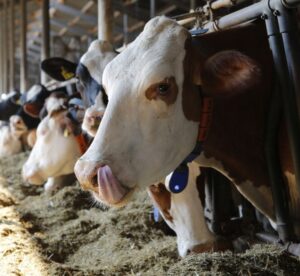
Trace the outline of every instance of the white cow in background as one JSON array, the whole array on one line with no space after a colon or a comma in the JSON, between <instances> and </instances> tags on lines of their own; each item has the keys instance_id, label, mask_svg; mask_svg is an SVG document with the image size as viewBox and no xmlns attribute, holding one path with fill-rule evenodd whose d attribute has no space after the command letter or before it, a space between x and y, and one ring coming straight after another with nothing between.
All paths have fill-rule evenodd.
<instances>
[{"instance_id":1,"label":"white cow in background","mask_svg":"<svg viewBox=\"0 0 300 276\"><path fill-rule=\"evenodd\" d=\"M74 122L69 116L69 111L61 97L56 99L54 95L46 100L46 104L48 115L42 120L37 129L37 141L33 148L27 161L23 166L22 173L24 180L36 185L40 185L46 182L45 189L46 191L50 192L57 189L63 184L70 184L64 182L74 181L74 177L70 177L73 172L73 168L76 161L81 155L83 152L81 144L82 140L79 141L78 138L83 139L77 132L81 133L80 130L81 125L80 122ZM83 117L83 110L78 110L80 114L79 117ZM62 176L66 176L68 181L63 181Z\"/></svg>"}]
</instances>

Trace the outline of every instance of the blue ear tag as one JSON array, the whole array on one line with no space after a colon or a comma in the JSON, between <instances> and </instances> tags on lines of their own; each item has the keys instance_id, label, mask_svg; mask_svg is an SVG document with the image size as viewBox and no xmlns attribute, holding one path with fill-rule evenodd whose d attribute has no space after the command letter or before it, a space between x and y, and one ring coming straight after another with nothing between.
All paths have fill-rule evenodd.
<instances>
[{"instance_id":1,"label":"blue ear tag","mask_svg":"<svg viewBox=\"0 0 300 276\"><path fill-rule=\"evenodd\" d=\"M172 175L169 182L169 190L173 193L179 193L183 191L186 187L188 182L189 171L188 167L186 163L183 163L173 171Z\"/></svg>"}]
</instances>

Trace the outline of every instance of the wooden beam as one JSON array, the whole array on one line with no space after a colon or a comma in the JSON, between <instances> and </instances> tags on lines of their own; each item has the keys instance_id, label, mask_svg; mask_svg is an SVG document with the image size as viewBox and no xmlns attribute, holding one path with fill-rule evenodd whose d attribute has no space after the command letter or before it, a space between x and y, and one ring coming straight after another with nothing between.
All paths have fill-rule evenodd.
<instances>
[{"instance_id":1,"label":"wooden beam","mask_svg":"<svg viewBox=\"0 0 300 276\"><path fill-rule=\"evenodd\" d=\"M9 35L8 26L8 0L4 0L3 3L3 11L4 11L3 15L3 19L4 19L2 23L3 25L3 31L4 29L3 37L4 41L3 42L3 89L4 93L8 93L9 86L8 85L9 81L8 83L9 78L8 77L9 73L8 62L9 62L8 57L8 51L9 47L8 40Z\"/></svg>"},{"instance_id":2,"label":"wooden beam","mask_svg":"<svg viewBox=\"0 0 300 276\"><path fill-rule=\"evenodd\" d=\"M64 33L68 32L75 35L79 35L81 36L86 34L87 33L86 29L83 28L78 26L68 26L68 23L69 22L58 19L51 19L50 24L54 26L62 28L63 29L59 33L60 37ZM65 27L66 29L66 31L63 30ZM63 33L61 32L63 31Z\"/></svg>"},{"instance_id":3,"label":"wooden beam","mask_svg":"<svg viewBox=\"0 0 300 276\"><path fill-rule=\"evenodd\" d=\"M14 77L15 79L15 23L14 8L15 4L15 0L10 0L10 10L9 15L10 13L10 19L9 23L10 29L9 34L10 32L9 47L9 88L10 90L14 90L15 88Z\"/></svg>"},{"instance_id":4,"label":"wooden beam","mask_svg":"<svg viewBox=\"0 0 300 276\"><path fill-rule=\"evenodd\" d=\"M4 36L3 23L4 19L3 17L4 13L3 9L4 8L0 9L0 95L4 92L3 77L3 61L4 57L3 52Z\"/></svg>"},{"instance_id":5,"label":"wooden beam","mask_svg":"<svg viewBox=\"0 0 300 276\"><path fill-rule=\"evenodd\" d=\"M90 24L93 25L97 24L97 17L93 15L89 15L82 12L82 11L67 5L55 2L50 5L50 7L55 9L63 13L71 15L75 17L79 16L81 20L85 21Z\"/></svg>"},{"instance_id":6,"label":"wooden beam","mask_svg":"<svg viewBox=\"0 0 300 276\"><path fill-rule=\"evenodd\" d=\"M98 0L98 39L108 41L112 43L113 39L113 21L114 17L112 5L112 0Z\"/></svg>"},{"instance_id":7,"label":"wooden beam","mask_svg":"<svg viewBox=\"0 0 300 276\"><path fill-rule=\"evenodd\" d=\"M20 51L21 56L20 65L20 89L21 93L24 93L27 89L27 42L26 38L27 30L27 11L26 7L27 1L25 0L20 0L21 18L21 30L20 41L20 45L21 53Z\"/></svg>"},{"instance_id":8,"label":"wooden beam","mask_svg":"<svg viewBox=\"0 0 300 276\"><path fill-rule=\"evenodd\" d=\"M42 42L41 57L41 61L50 57L50 25L49 20L50 22L49 15L49 0L42 0ZM44 84L47 82L48 78L46 74L42 71L41 74L41 83ZM39 46L34 46L37 47Z\"/></svg>"}]
</instances>

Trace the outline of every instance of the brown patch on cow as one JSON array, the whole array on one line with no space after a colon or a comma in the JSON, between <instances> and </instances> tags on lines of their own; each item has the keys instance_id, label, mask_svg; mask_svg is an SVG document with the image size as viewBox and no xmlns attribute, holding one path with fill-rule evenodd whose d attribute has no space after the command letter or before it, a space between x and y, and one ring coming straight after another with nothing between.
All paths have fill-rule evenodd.
<instances>
[{"instance_id":1,"label":"brown patch on cow","mask_svg":"<svg viewBox=\"0 0 300 276\"><path fill-rule=\"evenodd\" d=\"M233 249L234 249L232 244L231 241L221 239L213 242L203 243L205 244L200 244L195 246L190 250L190 254L196 254L208 252L223 252L227 250L229 250L233 251Z\"/></svg>"},{"instance_id":2,"label":"brown patch on cow","mask_svg":"<svg viewBox=\"0 0 300 276\"><path fill-rule=\"evenodd\" d=\"M43 104L35 103L36 104L32 103L25 103L23 106L24 109L26 113L35 118L38 118L39 116L39 114L43 106Z\"/></svg>"},{"instance_id":3,"label":"brown patch on cow","mask_svg":"<svg viewBox=\"0 0 300 276\"><path fill-rule=\"evenodd\" d=\"M155 100L160 99L165 102L168 106L172 104L176 101L178 93L178 87L175 79L172 75L172 77L168 77L163 80L160 82L153 84L149 87L146 89L145 94L147 99L150 100ZM166 94L167 95L161 95L159 92L159 86L162 85L166 85L168 86L168 90Z\"/></svg>"},{"instance_id":4,"label":"brown patch on cow","mask_svg":"<svg viewBox=\"0 0 300 276\"><path fill-rule=\"evenodd\" d=\"M232 50L226 50L217 53L207 59L205 62L201 72L202 88L206 95L214 97L225 97L232 96L236 94L242 93L252 88L260 82L261 78L261 74L259 66L254 60L238 51Z\"/></svg>"},{"instance_id":5,"label":"brown patch on cow","mask_svg":"<svg viewBox=\"0 0 300 276\"><path fill-rule=\"evenodd\" d=\"M200 67L195 67L191 66L196 63L191 61L194 59L201 63L201 57L197 53L193 51L191 38L188 38L185 43L185 49L186 53L185 58L183 63L184 75L184 79L182 93L182 104L183 112L187 120L198 122L200 121L201 108L201 91L199 87L194 84L193 76L193 72Z\"/></svg>"},{"instance_id":6,"label":"brown patch on cow","mask_svg":"<svg viewBox=\"0 0 300 276\"><path fill-rule=\"evenodd\" d=\"M264 27L260 28L258 25L245 27L208 35L205 37L198 37L199 45L207 51L209 56L224 50L236 49L261 64L261 73L264 80L254 89L245 93L239 94L234 97L224 98L219 98L214 100L214 106L210 128L207 138L203 146L205 156L209 158L211 157L221 162L225 170L234 181L235 184L239 184L249 180L256 186L260 186L269 185L269 179L267 165L265 157L265 144L266 116L269 110L269 102L273 88L272 81L273 74L272 57L266 37ZM235 39L239 36L239 40Z\"/></svg>"},{"instance_id":7,"label":"brown patch on cow","mask_svg":"<svg viewBox=\"0 0 300 276\"><path fill-rule=\"evenodd\" d=\"M166 188L164 184L160 183L158 184L154 184L149 187L149 191L151 194L151 196L154 201L163 214L165 218L171 222L173 222L173 218L170 213L169 211L171 207L171 194Z\"/></svg>"}]
</instances>

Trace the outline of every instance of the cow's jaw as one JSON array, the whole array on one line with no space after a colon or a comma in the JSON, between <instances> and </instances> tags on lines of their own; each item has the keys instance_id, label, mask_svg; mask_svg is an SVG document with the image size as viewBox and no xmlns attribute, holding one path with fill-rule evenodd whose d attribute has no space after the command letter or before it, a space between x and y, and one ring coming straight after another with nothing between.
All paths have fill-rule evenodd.
<instances>
[{"instance_id":1,"label":"cow's jaw","mask_svg":"<svg viewBox=\"0 0 300 276\"><path fill-rule=\"evenodd\" d=\"M185 30L170 20L163 18L156 18L146 27L144 32L123 52L106 66L103 77L103 83L109 98L109 102L94 140L87 152L80 158L75 167L75 173L83 188L96 192L95 177L100 166L108 165L118 183L127 189L127 193L117 204L121 204L133 188L145 188L149 185L161 179L179 165L195 146L199 123L188 120L184 114L182 104L182 93L184 78L185 45L187 34ZM152 94L146 96L146 91L154 84L161 82L166 79L170 80L177 86L178 92L175 98L168 101L155 98ZM100 197L103 202L111 205L109 198Z\"/></svg>"}]
</instances>

